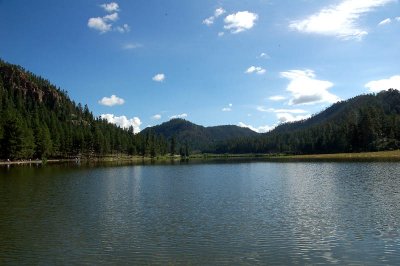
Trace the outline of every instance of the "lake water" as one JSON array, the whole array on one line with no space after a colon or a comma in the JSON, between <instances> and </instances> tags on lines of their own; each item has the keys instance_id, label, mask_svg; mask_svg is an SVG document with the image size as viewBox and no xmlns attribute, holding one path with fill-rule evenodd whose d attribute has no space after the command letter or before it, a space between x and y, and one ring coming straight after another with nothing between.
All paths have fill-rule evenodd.
<instances>
[{"instance_id":1,"label":"lake water","mask_svg":"<svg viewBox=\"0 0 400 266\"><path fill-rule=\"evenodd\" d=\"M165 265L286 264L400 264L400 163L383 163L296 162L286 163L264 162L198 163L167 165L146 165L107 167L93 167L58 165L0 168L0 264L156 264Z\"/></svg>"}]
</instances>

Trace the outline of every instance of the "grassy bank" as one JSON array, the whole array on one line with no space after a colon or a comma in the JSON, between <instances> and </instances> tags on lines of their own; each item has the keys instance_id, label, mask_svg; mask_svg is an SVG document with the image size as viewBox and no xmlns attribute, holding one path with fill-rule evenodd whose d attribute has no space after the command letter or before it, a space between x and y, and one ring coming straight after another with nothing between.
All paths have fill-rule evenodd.
<instances>
[{"instance_id":1,"label":"grassy bank","mask_svg":"<svg viewBox=\"0 0 400 266\"><path fill-rule=\"evenodd\" d=\"M394 151L385 151L373 152L351 153L324 154L302 155L295 155L273 156L269 158L285 160L350 160L348 161L355 160L389 160L400 161L400 150L396 150Z\"/></svg>"}]
</instances>

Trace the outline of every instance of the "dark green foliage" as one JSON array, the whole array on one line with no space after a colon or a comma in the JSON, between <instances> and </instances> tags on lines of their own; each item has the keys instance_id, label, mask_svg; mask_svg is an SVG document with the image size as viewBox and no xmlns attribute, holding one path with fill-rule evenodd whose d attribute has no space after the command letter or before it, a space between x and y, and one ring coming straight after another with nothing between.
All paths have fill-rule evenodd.
<instances>
[{"instance_id":1,"label":"dark green foliage","mask_svg":"<svg viewBox=\"0 0 400 266\"><path fill-rule=\"evenodd\" d=\"M375 94L363 95L341 102L335 104L318 114L309 119L297 122L282 124L272 131L253 138L241 138L221 143L217 147L216 152L221 153L278 153L301 154L324 153L353 152L374 151L400 149L400 92L392 89Z\"/></svg>"},{"instance_id":2,"label":"dark green foliage","mask_svg":"<svg viewBox=\"0 0 400 266\"><path fill-rule=\"evenodd\" d=\"M256 136L257 133L247 128L242 128L237 126L229 125L225 126L205 127L197 125L183 119L173 119L160 125L144 129L141 134L145 134L149 131L155 132L157 134L161 135L167 139L169 139L171 145L172 139L174 142L174 154L182 148L189 151L189 149L196 152L214 151L217 144L222 141L240 137ZM170 145L170 152L172 154L171 149Z\"/></svg>"},{"instance_id":3,"label":"dark green foliage","mask_svg":"<svg viewBox=\"0 0 400 266\"><path fill-rule=\"evenodd\" d=\"M133 133L133 128L123 129L111 124L100 118L95 118L87 106L77 105L71 101L65 92L54 86L48 81L29 72L18 66L9 64L0 60L0 159L58 158L76 157L80 155L89 156L96 156L108 154L124 154L148 156L155 156L167 153L167 142L160 136L150 133L145 137Z\"/></svg>"}]
</instances>

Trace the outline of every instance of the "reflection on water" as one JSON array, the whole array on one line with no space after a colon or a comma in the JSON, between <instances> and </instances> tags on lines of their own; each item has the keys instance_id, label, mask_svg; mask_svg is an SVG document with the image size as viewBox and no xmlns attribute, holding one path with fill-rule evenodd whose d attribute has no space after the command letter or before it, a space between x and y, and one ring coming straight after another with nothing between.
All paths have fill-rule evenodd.
<instances>
[{"instance_id":1,"label":"reflection on water","mask_svg":"<svg viewBox=\"0 0 400 266\"><path fill-rule=\"evenodd\" d=\"M400 264L400 258L400 163L294 163L248 162L243 163L152 165L101 167L40 166L0 168L0 264L119 264L123 263L144 264L298 264Z\"/></svg>"}]
</instances>

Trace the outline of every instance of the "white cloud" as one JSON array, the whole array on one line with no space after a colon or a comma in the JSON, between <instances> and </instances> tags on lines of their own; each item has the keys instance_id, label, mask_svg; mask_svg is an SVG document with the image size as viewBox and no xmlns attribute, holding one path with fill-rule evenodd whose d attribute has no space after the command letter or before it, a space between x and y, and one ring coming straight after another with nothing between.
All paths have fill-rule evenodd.
<instances>
[{"instance_id":1,"label":"white cloud","mask_svg":"<svg viewBox=\"0 0 400 266\"><path fill-rule=\"evenodd\" d=\"M285 72L281 72L280 75L285 78L290 80L290 81L286 89L288 91L293 95L289 102L289 105L295 105L323 103L334 103L340 100L340 98L332 93L328 92L328 89L335 85L331 82L316 79L316 76L313 70L292 70Z\"/></svg>"},{"instance_id":2,"label":"white cloud","mask_svg":"<svg viewBox=\"0 0 400 266\"><path fill-rule=\"evenodd\" d=\"M134 133L136 133L140 132L140 126L142 123L138 117L134 117L130 119L129 119L125 116L116 116L112 114L102 114L100 117L103 119L105 119L110 123L114 124L122 128L128 129L131 125L133 127Z\"/></svg>"},{"instance_id":3,"label":"white cloud","mask_svg":"<svg viewBox=\"0 0 400 266\"><path fill-rule=\"evenodd\" d=\"M224 14L225 13L227 12L222 8L220 7L221 8L217 8L214 13L214 17L216 18Z\"/></svg>"},{"instance_id":4,"label":"white cloud","mask_svg":"<svg viewBox=\"0 0 400 266\"><path fill-rule=\"evenodd\" d=\"M374 10L375 8L383 6L393 1L394 0L342 0L339 4L327 7L303 20L296 21L292 21L289 26L292 29L302 32L319 34L337 37L345 40L352 39L356 39L360 40L369 33L360 27L357 22L361 16Z\"/></svg>"},{"instance_id":5,"label":"white cloud","mask_svg":"<svg viewBox=\"0 0 400 266\"><path fill-rule=\"evenodd\" d=\"M308 113L308 111L301 109L280 109L270 108L266 109L266 108L262 106L258 106L257 109L258 111L265 112L282 113L300 114Z\"/></svg>"},{"instance_id":6,"label":"white cloud","mask_svg":"<svg viewBox=\"0 0 400 266\"><path fill-rule=\"evenodd\" d=\"M127 24L123 24L122 26L118 26L114 29L117 31L121 33L125 33L130 31L130 26Z\"/></svg>"},{"instance_id":7,"label":"white cloud","mask_svg":"<svg viewBox=\"0 0 400 266\"><path fill-rule=\"evenodd\" d=\"M215 19L213 16L205 19L204 19L202 23L208 26L212 25L214 23L214 19Z\"/></svg>"},{"instance_id":8,"label":"white cloud","mask_svg":"<svg viewBox=\"0 0 400 266\"><path fill-rule=\"evenodd\" d=\"M214 24L216 18L217 18L226 12L223 8L218 8L214 11L214 15L205 19L204 19L202 23L208 26L212 26L210 25Z\"/></svg>"},{"instance_id":9,"label":"white cloud","mask_svg":"<svg viewBox=\"0 0 400 266\"><path fill-rule=\"evenodd\" d=\"M311 115L298 115L296 116L290 113L276 113L277 117L280 123L293 122L303 120L311 117Z\"/></svg>"},{"instance_id":10,"label":"white cloud","mask_svg":"<svg viewBox=\"0 0 400 266\"><path fill-rule=\"evenodd\" d=\"M103 17L103 20L106 21L114 21L118 20L119 16L118 18L118 13L114 13L107 15Z\"/></svg>"},{"instance_id":11,"label":"white cloud","mask_svg":"<svg viewBox=\"0 0 400 266\"><path fill-rule=\"evenodd\" d=\"M111 30L112 26L112 24L107 23L103 18L99 17L94 17L96 18L89 18L88 23L88 27L99 31L102 33L105 33Z\"/></svg>"},{"instance_id":12,"label":"white cloud","mask_svg":"<svg viewBox=\"0 0 400 266\"><path fill-rule=\"evenodd\" d=\"M185 113L181 114L175 115L168 117L171 119L173 119L182 118L182 119L187 117L188 115Z\"/></svg>"},{"instance_id":13,"label":"white cloud","mask_svg":"<svg viewBox=\"0 0 400 266\"><path fill-rule=\"evenodd\" d=\"M369 89L370 92L374 92L376 93L385 90L391 89L395 89L400 90L400 75L396 75L387 79L383 79L379 80L371 81L366 84L365 83L365 87Z\"/></svg>"},{"instance_id":14,"label":"white cloud","mask_svg":"<svg viewBox=\"0 0 400 266\"><path fill-rule=\"evenodd\" d=\"M248 74L255 73L261 75L266 73L266 70L261 67L257 66L258 67L254 66L251 66L244 72Z\"/></svg>"},{"instance_id":15,"label":"white cloud","mask_svg":"<svg viewBox=\"0 0 400 266\"><path fill-rule=\"evenodd\" d=\"M268 125L257 127L257 128L250 125L248 125L242 122L239 122L238 125L240 127L248 128L258 133L265 133L269 131L270 131L276 127L274 126L268 126Z\"/></svg>"},{"instance_id":16,"label":"white cloud","mask_svg":"<svg viewBox=\"0 0 400 266\"><path fill-rule=\"evenodd\" d=\"M228 107L226 107L222 108L223 113L224 112L228 112L232 111L233 104L231 103L229 103Z\"/></svg>"},{"instance_id":17,"label":"white cloud","mask_svg":"<svg viewBox=\"0 0 400 266\"><path fill-rule=\"evenodd\" d=\"M108 4L102 4L101 6L105 11L111 13L102 17L95 17L89 18L87 25L90 28L100 31L100 33L105 33L111 31L111 30L116 31L122 33L129 32L131 27L127 24L123 24L122 26L116 26L114 27L113 23L119 19L119 7L117 3L113 2L112 2Z\"/></svg>"},{"instance_id":18,"label":"white cloud","mask_svg":"<svg viewBox=\"0 0 400 266\"><path fill-rule=\"evenodd\" d=\"M125 103L124 99L120 98L115 95L111 95L111 97L104 97L99 101L98 102L99 104L107 106L122 105Z\"/></svg>"},{"instance_id":19,"label":"white cloud","mask_svg":"<svg viewBox=\"0 0 400 266\"><path fill-rule=\"evenodd\" d=\"M400 22L400 17L396 17L395 20L398 22Z\"/></svg>"},{"instance_id":20,"label":"white cloud","mask_svg":"<svg viewBox=\"0 0 400 266\"><path fill-rule=\"evenodd\" d=\"M102 4L101 6L105 11L110 13L114 12L119 11L119 5L117 3L113 2L106 4Z\"/></svg>"},{"instance_id":21,"label":"white cloud","mask_svg":"<svg viewBox=\"0 0 400 266\"><path fill-rule=\"evenodd\" d=\"M251 29L255 24L255 20L256 22L258 18L257 14L246 11L241 11L236 13L226 16L224 20L225 24L224 28L231 31L231 33L235 33L234 34L242 32Z\"/></svg>"},{"instance_id":22,"label":"white cloud","mask_svg":"<svg viewBox=\"0 0 400 266\"><path fill-rule=\"evenodd\" d=\"M268 98L269 100L274 101L281 101L286 99L286 97L279 95L275 95L277 96L272 96Z\"/></svg>"},{"instance_id":23,"label":"white cloud","mask_svg":"<svg viewBox=\"0 0 400 266\"><path fill-rule=\"evenodd\" d=\"M387 18L378 23L378 26L381 26L389 24L392 22L391 18Z\"/></svg>"},{"instance_id":24,"label":"white cloud","mask_svg":"<svg viewBox=\"0 0 400 266\"><path fill-rule=\"evenodd\" d=\"M263 52L259 55L259 58L265 59L269 59L270 57L267 53Z\"/></svg>"},{"instance_id":25,"label":"white cloud","mask_svg":"<svg viewBox=\"0 0 400 266\"><path fill-rule=\"evenodd\" d=\"M159 120L163 117L159 114L156 114L152 116L151 119L154 120Z\"/></svg>"},{"instance_id":26,"label":"white cloud","mask_svg":"<svg viewBox=\"0 0 400 266\"><path fill-rule=\"evenodd\" d=\"M128 50L130 50L138 48L143 47L143 45L138 43L128 43L127 45L126 43L123 47L123 49Z\"/></svg>"},{"instance_id":27,"label":"white cloud","mask_svg":"<svg viewBox=\"0 0 400 266\"><path fill-rule=\"evenodd\" d=\"M164 81L166 77L165 78L165 74L161 73L157 74L151 79L154 81L158 82L162 82Z\"/></svg>"},{"instance_id":28,"label":"white cloud","mask_svg":"<svg viewBox=\"0 0 400 266\"><path fill-rule=\"evenodd\" d=\"M218 32L218 36L221 37L224 35L224 32Z\"/></svg>"}]
</instances>

